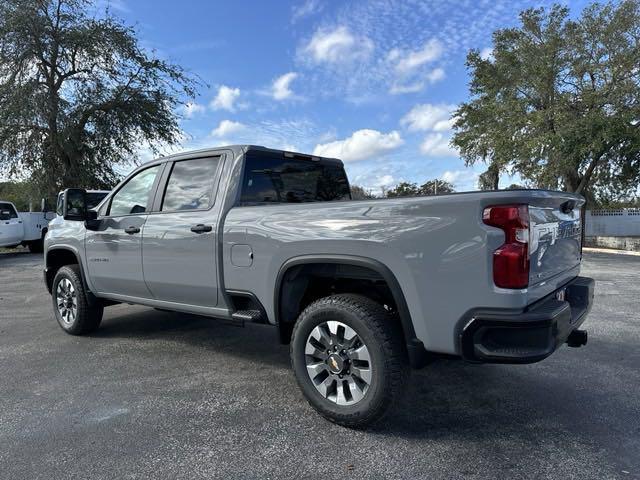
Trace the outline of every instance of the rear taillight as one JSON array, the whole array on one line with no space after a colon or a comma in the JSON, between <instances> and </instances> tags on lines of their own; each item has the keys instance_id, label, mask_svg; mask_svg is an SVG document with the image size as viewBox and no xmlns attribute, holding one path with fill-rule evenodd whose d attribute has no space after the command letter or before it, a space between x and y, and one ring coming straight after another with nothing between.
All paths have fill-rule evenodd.
<instances>
[{"instance_id":1,"label":"rear taillight","mask_svg":"<svg viewBox=\"0 0 640 480\"><path fill-rule=\"evenodd\" d=\"M493 252L493 276L495 285L502 288L517 289L527 288L529 281L529 254L528 250L529 234L529 214L527 205L499 205L485 208L483 212L483 222L488 225L502 229L505 236L505 243Z\"/></svg>"}]
</instances>

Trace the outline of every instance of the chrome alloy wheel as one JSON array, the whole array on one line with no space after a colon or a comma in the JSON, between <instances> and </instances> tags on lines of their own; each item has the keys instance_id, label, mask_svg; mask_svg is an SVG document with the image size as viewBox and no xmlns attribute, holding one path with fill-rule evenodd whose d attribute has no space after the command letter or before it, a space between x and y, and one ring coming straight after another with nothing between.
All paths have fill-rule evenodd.
<instances>
[{"instance_id":1,"label":"chrome alloy wheel","mask_svg":"<svg viewBox=\"0 0 640 480\"><path fill-rule=\"evenodd\" d=\"M76 291L71 281L66 278L62 278L58 284L56 291L56 298L58 311L65 326L69 326L76 320L78 307L77 300Z\"/></svg>"},{"instance_id":2,"label":"chrome alloy wheel","mask_svg":"<svg viewBox=\"0 0 640 480\"><path fill-rule=\"evenodd\" d=\"M305 346L305 355L307 372L313 384L323 397L339 405L351 405L356 403L364 397L371 383L372 377L371 361L369 351L367 347L357 333L350 326L338 321L327 321L315 327L308 336Z\"/></svg>"}]
</instances>

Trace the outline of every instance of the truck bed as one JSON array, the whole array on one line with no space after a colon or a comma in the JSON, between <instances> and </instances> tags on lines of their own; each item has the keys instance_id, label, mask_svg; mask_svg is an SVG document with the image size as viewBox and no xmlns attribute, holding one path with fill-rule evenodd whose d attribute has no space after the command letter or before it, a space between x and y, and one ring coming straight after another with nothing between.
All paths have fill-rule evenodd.
<instances>
[{"instance_id":1,"label":"truck bed","mask_svg":"<svg viewBox=\"0 0 640 480\"><path fill-rule=\"evenodd\" d=\"M567 193L537 190L474 192L439 196L359 201L348 201L232 207L225 219L223 246L225 288L253 291L266 308L270 321L275 322L273 291L278 271L285 262L300 255L369 257L387 266L398 280L410 309L417 336L428 350L446 353L458 353L451 324L462 320L470 309L485 306L508 309L523 309L557 289L578 275L580 259L580 208L583 202L581 197ZM530 231L531 265L529 287L515 291L497 288L492 281L492 254L504 241L504 232L483 223L482 214L486 207L500 204L524 204L530 206ZM236 266L230 261L232 244L248 245L254 254L251 266ZM561 212L568 205L573 205L572 211Z\"/></svg>"}]
</instances>

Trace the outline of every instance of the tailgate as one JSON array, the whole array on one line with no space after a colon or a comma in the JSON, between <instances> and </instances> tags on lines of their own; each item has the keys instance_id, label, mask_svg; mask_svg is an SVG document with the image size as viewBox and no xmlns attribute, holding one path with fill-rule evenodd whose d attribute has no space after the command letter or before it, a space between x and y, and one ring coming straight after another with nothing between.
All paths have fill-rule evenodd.
<instances>
[{"instance_id":1,"label":"tailgate","mask_svg":"<svg viewBox=\"0 0 640 480\"><path fill-rule=\"evenodd\" d=\"M533 198L529 205L530 237L529 247L530 261L530 287L555 277L567 275L579 265L581 260L581 241L582 233L581 210L585 201L580 197L567 195L559 193L540 202Z\"/></svg>"}]
</instances>

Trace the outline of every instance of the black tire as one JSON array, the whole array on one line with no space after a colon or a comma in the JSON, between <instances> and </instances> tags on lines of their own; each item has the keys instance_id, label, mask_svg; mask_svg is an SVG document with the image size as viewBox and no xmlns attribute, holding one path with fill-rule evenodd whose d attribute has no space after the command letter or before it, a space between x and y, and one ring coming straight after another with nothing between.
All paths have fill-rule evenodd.
<instances>
[{"instance_id":1,"label":"black tire","mask_svg":"<svg viewBox=\"0 0 640 480\"><path fill-rule=\"evenodd\" d=\"M104 307L99 304L90 305L88 301L84 285L81 276L79 266L74 264L61 267L56 273L52 286L52 302L56 319L61 328L66 332L72 335L81 335L89 333L96 330L100 325L103 315ZM72 318L64 319L58 305L58 297L57 295L59 284L65 280L70 282L75 293L75 309L76 315Z\"/></svg>"},{"instance_id":2,"label":"black tire","mask_svg":"<svg viewBox=\"0 0 640 480\"><path fill-rule=\"evenodd\" d=\"M28 243L28 247L30 252L33 253L43 253L43 241L42 239L40 240L32 241Z\"/></svg>"},{"instance_id":3,"label":"black tire","mask_svg":"<svg viewBox=\"0 0 640 480\"><path fill-rule=\"evenodd\" d=\"M351 428L362 428L379 420L402 394L410 371L400 323L381 305L363 296L352 294L340 294L319 299L308 306L300 315L293 330L290 353L296 379L305 397L313 408L329 421ZM362 399L351 405L339 405L324 396L316 387L307 371L307 356L304 351L309 337L314 328L331 320L336 320L352 328L366 346L370 357L371 381Z\"/></svg>"}]
</instances>

